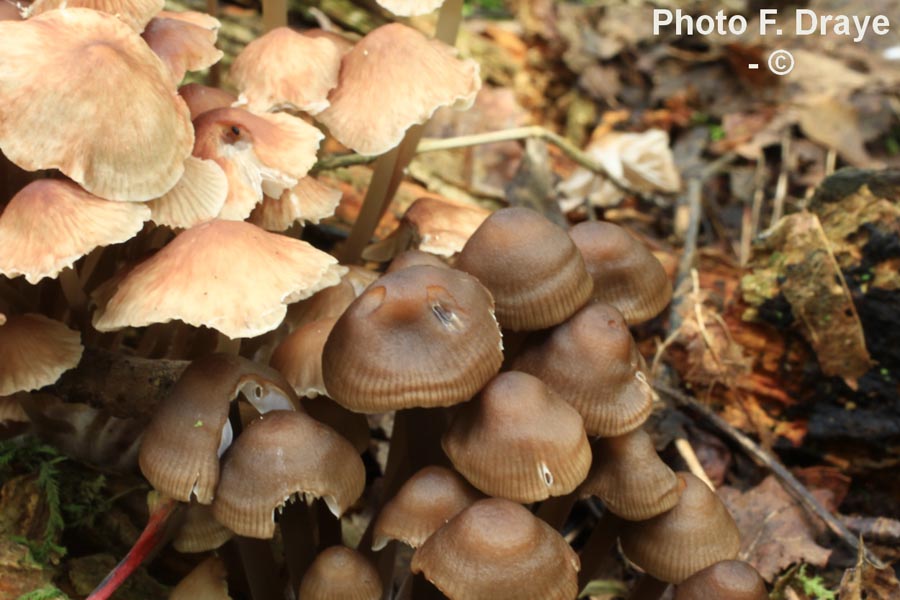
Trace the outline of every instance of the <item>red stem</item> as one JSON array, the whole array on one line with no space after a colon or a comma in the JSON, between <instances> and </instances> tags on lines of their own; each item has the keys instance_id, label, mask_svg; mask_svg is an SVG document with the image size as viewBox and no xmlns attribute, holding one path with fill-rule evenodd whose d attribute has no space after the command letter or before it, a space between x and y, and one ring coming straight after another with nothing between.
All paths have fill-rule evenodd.
<instances>
[{"instance_id":1,"label":"red stem","mask_svg":"<svg viewBox=\"0 0 900 600\"><path fill-rule=\"evenodd\" d=\"M86 600L107 600L160 544L164 538L167 523L180 504L174 499L163 500L150 515L148 522L140 536L126 555L91 593Z\"/></svg>"}]
</instances>

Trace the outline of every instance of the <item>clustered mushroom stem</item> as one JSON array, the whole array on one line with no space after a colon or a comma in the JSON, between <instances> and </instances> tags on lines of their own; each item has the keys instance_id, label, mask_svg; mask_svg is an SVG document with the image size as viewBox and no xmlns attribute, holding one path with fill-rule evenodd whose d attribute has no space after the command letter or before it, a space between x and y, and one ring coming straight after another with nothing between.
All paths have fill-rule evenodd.
<instances>
[{"instance_id":1,"label":"clustered mushroom stem","mask_svg":"<svg viewBox=\"0 0 900 600\"><path fill-rule=\"evenodd\" d=\"M262 0L262 6L263 28L265 33L279 27L286 26L288 21L288 8L286 0Z\"/></svg>"},{"instance_id":2,"label":"clustered mushroom stem","mask_svg":"<svg viewBox=\"0 0 900 600\"><path fill-rule=\"evenodd\" d=\"M66 268L61 271L58 277L63 294L73 314L77 316L83 315L84 311L87 306L87 297L82 287L81 281L73 268Z\"/></svg>"},{"instance_id":3,"label":"clustered mushroom stem","mask_svg":"<svg viewBox=\"0 0 900 600\"><path fill-rule=\"evenodd\" d=\"M607 510L596 524L584 546L581 553L582 561L578 584L581 589L593 579L603 561L616 543L623 520Z\"/></svg>"},{"instance_id":4,"label":"clustered mushroom stem","mask_svg":"<svg viewBox=\"0 0 900 600\"><path fill-rule=\"evenodd\" d=\"M275 570L275 565L273 555L269 541L237 536L231 541L236 545L244 570L253 600L268 600L283 597L279 576Z\"/></svg>"},{"instance_id":5,"label":"clustered mushroom stem","mask_svg":"<svg viewBox=\"0 0 900 600\"><path fill-rule=\"evenodd\" d=\"M147 524L138 539L126 555L91 593L86 600L107 600L129 576L135 571L152 552L159 548L164 539L168 524L181 505L173 499L169 498L160 502L156 509L151 513Z\"/></svg>"},{"instance_id":6,"label":"clustered mushroom stem","mask_svg":"<svg viewBox=\"0 0 900 600\"><path fill-rule=\"evenodd\" d=\"M284 553L291 584L291 589L298 589L303 577L316 555L316 546L314 524L310 508L302 498L286 504L282 511L279 523L284 543Z\"/></svg>"},{"instance_id":7,"label":"clustered mushroom stem","mask_svg":"<svg viewBox=\"0 0 900 600\"><path fill-rule=\"evenodd\" d=\"M648 574L644 574L638 581L632 589L627 600L659 600L669 587L669 583L660 580Z\"/></svg>"}]
</instances>

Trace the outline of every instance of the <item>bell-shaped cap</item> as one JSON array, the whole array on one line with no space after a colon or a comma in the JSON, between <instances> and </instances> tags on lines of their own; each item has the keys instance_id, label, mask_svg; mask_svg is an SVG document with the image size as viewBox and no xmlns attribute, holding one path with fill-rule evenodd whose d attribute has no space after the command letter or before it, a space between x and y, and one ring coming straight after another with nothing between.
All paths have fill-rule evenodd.
<instances>
[{"instance_id":1,"label":"bell-shaped cap","mask_svg":"<svg viewBox=\"0 0 900 600\"><path fill-rule=\"evenodd\" d=\"M184 508L182 524L172 541L173 548L181 553L201 553L217 549L233 538L234 533L214 519L211 506L197 503L191 503Z\"/></svg>"},{"instance_id":2,"label":"bell-shaped cap","mask_svg":"<svg viewBox=\"0 0 900 600\"><path fill-rule=\"evenodd\" d=\"M603 303L611 305L620 311L630 325L642 323L658 315L670 302L672 295L672 286L661 263L649 250L619 226L606 222L584 222L573 227L569 234L584 258L587 270L593 280L593 298Z\"/></svg>"},{"instance_id":3,"label":"bell-shaped cap","mask_svg":"<svg viewBox=\"0 0 900 600\"><path fill-rule=\"evenodd\" d=\"M129 326L138 327L179 319L191 325L213 327L231 338L253 337L276 328L284 318L287 304L310 296L319 290L338 283L344 271L331 256L302 241L266 232L251 224L238 221L213 220L184 231L155 255L132 269L118 284L115 292L103 308L94 314L94 327L103 332Z\"/></svg>"},{"instance_id":4,"label":"bell-shaped cap","mask_svg":"<svg viewBox=\"0 0 900 600\"><path fill-rule=\"evenodd\" d=\"M219 108L202 113L194 121L197 137L193 152L193 156L216 161L226 174L229 182L228 196L219 217L224 219L241 220L246 219L265 194L277 198L285 191L297 185L315 163L318 146L324 134L301 119L285 113L254 114L240 108Z\"/></svg>"},{"instance_id":5,"label":"bell-shaped cap","mask_svg":"<svg viewBox=\"0 0 900 600\"><path fill-rule=\"evenodd\" d=\"M48 12L22 22L0 21L0 55L5 57L0 75L0 149L12 162L28 170L57 168L94 195L111 200L146 201L164 194L179 180L195 139L187 107L174 91L168 70L136 32L111 15L87 9L70 8Z\"/></svg>"},{"instance_id":6,"label":"bell-shaped cap","mask_svg":"<svg viewBox=\"0 0 900 600\"><path fill-rule=\"evenodd\" d=\"M344 546L332 546L321 552L312 563L302 579L298 593L298 600L378 600L382 597L383 585L376 569L362 554Z\"/></svg>"},{"instance_id":7,"label":"bell-shaped cap","mask_svg":"<svg viewBox=\"0 0 900 600\"><path fill-rule=\"evenodd\" d=\"M428 466L415 473L398 491L396 495L384 505L375 522L372 548L377 551L382 549L392 540L397 540L414 548L421 546L431 535L468 506L484 497L456 472L441 466Z\"/></svg>"},{"instance_id":8,"label":"bell-shaped cap","mask_svg":"<svg viewBox=\"0 0 900 600\"><path fill-rule=\"evenodd\" d=\"M386 271L388 273L414 266L431 266L441 268L449 268L448 264L433 254L419 250L412 249L401 253L394 257Z\"/></svg>"},{"instance_id":9,"label":"bell-shaped cap","mask_svg":"<svg viewBox=\"0 0 900 600\"><path fill-rule=\"evenodd\" d=\"M581 256L566 232L533 210L515 207L498 210L487 218L469 239L458 258L456 267L473 275L489 289L495 299L497 318L503 328L515 331L544 329L563 322L589 301L592 285Z\"/></svg>"},{"instance_id":10,"label":"bell-shaped cap","mask_svg":"<svg viewBox=\"0 0 900 600\"><path fill-rule=\"evenodd\" d=\"M213 512L216 519L240 535L271 540L275 531L274 512L298 494L306 498L322 498L333 514L339 516L362 495L365 483L365 471L362 461L353 446L330 428L302 413L289 411L271 411L258 420L251 422L225 455L220 481L213 504Z\"/></svg>"},{"instance_id":11,"label":"bell-shaped cap","mask_svg":"<svg viewBox=\"0 0 900 600\"><path fill-rule=\"evenodd\" d=\"M220 24L218 20L206 14L190 11L183 13L163 11L148 23L142 35L145 41L169 69L172 85L178 85L188 71L199 71L207 68L218 62L224 54L215 45Z\"/></svg>"},{"instance_id":12,"label":"bell-shaped cap","mask_svg":"<svg viewBox=\"0 0 900 600\"><path fill-rule=\"evenodd\" d=\"M596 303L588 305L563 324L555 328L546 337L527 347L512 361L512 368L534 375L540 379L553 391L576 408L583 417L587 434L607 437L621 435L639 427L649 415L652 407L653 393L644 373L640 370L641 359L634 347L634 341L622 315L611 306Z\"/></svg>"},{"instance_id":13,"label":"bell-shaped cap","mask_svg":"<svg viewBox=\"0 0 900 600\"><path fill-rule=\"evenodd\" d=\"M35 284L45 277L56 278L60 272L95 248L127 241L139 232L150 215L148 208L142 204L113 202L101 199L89 193L70 181L54 179L41 179L28 184L11 199L0 216L0 274L11 278L23 275L29 283Z\"/></svg>"},{"instance_id":14,"label":"bell-shaped cap","mask_svg":"<svg viewBox=\"0 0 900 600\"><path fill-rule=\"evenodd\" d=\"M493 304L489 293L472 277L456 270L420 265L387 274L368 287L347 309L338 320L327 340L323 356L323 373L325 386L332 398L350 410L373 413L413 407L449 406L469 399L499 370L502 362L501 335L493 314Z\"/></svg>"},{"instance_id":15,"label":"bell-shaped cap","mask_svg":"<svg viewBox=\"0 0 900 600\"><path fill-rule=\"evenodd\" d=\"M411 566L412 573L424 573L425 577L451 599L488 598L499 600L570 600L578 594L577 574L581 561L559 533L518 504L502 499L486 499L473 504L432 535L414 554Z\"/></svg>"},{"instance_id":16,"label":"bell-shaped cap","mask_svg":"<svg viewBox=\"0 0 900 600\"><path fill-rule=\"evenodd\" d=\"M77 366L81 358L83 350L79 332L71 330L62 323L38 314L0 316L0 396L6 396L21 391L35 390L54 383L64 372Z\"/></svg>"},{"instance_id":17,"label":"bell-shaped cap","mask_svg":"<svg viewBox=\"0 0 900 600\"><path fill-rule=\"evenodd\" d=\"M254 208L249 221L269 231L285 231L298 222L306 222L316 224L322 219L333 215L342 197L341 191L324 184L311 176L305 176L294 187L284 191L279 198L264 196L263 201Z\"/></svg>"},{"instance_id":18,"label":"bell-shaped cap","mask_svg":"<svg viewBox=\"0 0 900 600\"><path fill-rule=\"evenodd\" d=\"M629 559L655 578L668 582L678 584L695 573L720 561L734 559L739 551L740 539L736 524L723 503L701 480L689 473L677 473L684 486L678 504L671 510L646 521L625 523L621 536L622 549Z\"/></svg>"},{"instance_id":19,"label":"bell-shaped cap","mask_svg":"<svg viewBox=\"0 0 900 600\"><path fill-rule=\"evenodd\" d=\"M191 156L186 159L184 174L174 187L161 197L147 203L150 210L152 220L157 224L180 229L193 227L214 218L221 212L228 194L228 181L223 170L216 162Z\"/></svg>"},{"instance_id":20,"label":"bell-shaped cap","mask_svg":"<svg viewBox=\"0 0 900 600\"><path fill-rule=\"evenodd\" d=\"M675 474L659 457L648 434L640 428L620 436L599 439L595 441L595 453L589 477L581 487L581 493L597 496L612 513L626 520L637 521L646 520L669 510L677 504L680 493L680 484Z\"/></svg>"},{"instance_id":21,"label":"bell-shaped cap","mask_svg":"<svg viewBox=\"0 0 900 600\"><path fill-rule=\"evenodd\" d=\"M84 8L114 16L123 22L136 32L140 33L154 16L161 12L164 6L164 0L36 0L25 10L27 17L34 17L52 10L61 9Z\"/></svg>"},{"instance_id":22,"label":"bell-shaped cap","mask_svg":"<svg viewBox=\"0 0 900 600\"><path fill-rule=\"evenodd\" d=\"M764 580L755 568L743 561L735 560L726 560L717 563L696 573L677 586L673 600L767 600L769 596Z\"/></svg>"},{"instance_id":23,"label":"bell-shaped cap","mask_svg":"<svg viewBox=\"0 0 900 600\"><path fill-rule=\"evenodd\" d=\"M395 22L378 28L365 35L342 59L338 86L329 95L330 106L316 116L342 144L363 155L380 155L398 145L409 127L426 122L438 108L445 106L466 109L473 103L481 84L478 64L471 60L458 60L454 48L437 40L429 39L416 30Z\"/></svg>"},{"instance_id":24,"label":"bell-shaped cap","mask_svg":"<svg viewBox=\"0 0 900 600\"><path fill-rule=\"evenodd\" d=\"M509 371L494 377L475 399L458 407L449 428L442 439L442 446L456 469L477 488L489 495L524 503L534 502L572 492L586 477L591 465L591 451L580 416L575 409L550 391L539 379L525 373Z\"/></svg>"},{"instance_id":25,"label":"bell-shaped cap","mask_svg":"<svg viewBox=\"0 0 900 600\"><path fill-rule=\"evenodd\" d=\"M190 112L190 116L192 121L201 114L210 110L221 108L226 108L231 106L238 100L235 96L224 90L192 82L184 85L178 89L178 93L186 103Z\"/></svg>"},{"instance_id":26,"label":"bell-shaped cap","mask_svg":"<svg viewBox=\"0 0 900 600\"><path fill-rule=\"evenodd\" d=\"M215 556L210 556L198 565L186 576L176 586L169 595L169 600L231 600L228 590L227 571L222 560Z\"/></svg>"},{"instance_id":27,"label":"bell-shaped cap","mask_svg":"<svg viewBox=\"0 0 900 600\"><path fill-rule=\"evenodd\" d=\"M438 9L444 2L444 0L377 0L379 5L396 15L406 17L423 15L428 14Z\"/></svg>"},{"instance_id":28,"label":"bell-shaped cap","mask_svg":"<svg viewBox=\"0 0 900 600\"><path fill-rule=\"evenodd\" d=\"M292 409L297 407L297 401L290 387L277 371L237 356L215 354L193 361L185 370L169 394L157 407L142 439L139 456L139 464L144 475L155 489L170 497L186 502L195 497L202 505L212 502L219 479L219 458L231 442L232 433L228 420L231 403L241 391L260 413L276 409Z\"/></svg>"},{"instance_id":29,"label":"bell-shaped cap","mask_svg":"<svg viewBox=\"0 0 900 600\"><path fill-rule=\"evenodd\" d=\"M322 358L324 345L338 318L323 318L300 326L284 339L274 351L270 360L270 365L283 374L299 396L311 398L321 395L327 395L322 373Z\"/></svg>"},{"instance_id":30,"label":"bell-shaped cap","mask_svg":"<svg viewBox=\"0 0 900 600\"><path fill-rule=\"evenodd\" d=\"M338 85L338 77L341 66L342 48L328 37L315 37L296 32L287 27L277 27L249 43L234 60L230 69L231 78L241 95L237 104L255 112L282 110L302 111L315 115L329 106L328 93Z\"/></svg>"}]
</instances>

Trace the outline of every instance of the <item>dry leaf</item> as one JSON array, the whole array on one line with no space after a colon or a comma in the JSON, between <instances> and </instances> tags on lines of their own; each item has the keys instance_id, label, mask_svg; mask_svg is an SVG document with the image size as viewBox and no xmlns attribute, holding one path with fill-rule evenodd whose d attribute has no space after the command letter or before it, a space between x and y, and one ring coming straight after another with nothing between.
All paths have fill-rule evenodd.
<instances>
[{"instance_id":1,"label":"dry leaf","mask_svg":"<svg viewBox=\"0 0 900 600\"><path fill-rule=\"evenodd\" d=\"M814 522L804 509L783 489L774 476L769 476L756 487L744 492L728 487L721 488L718 493L735 519L741 534L741 550L739 556L754 566L767 581L771 582L776 574L792 564L802 562L821 567L827 563L831 551L816 544L815 537L825 529L819 521Z\"/></svg>"},{"instance_id":2,"label":"dry leaf","mask_svg":"<svg viewBox=\"0 0 900 600\"><path fill-rule=\"evenodd\" d=\"M877 569L865 560L865 547L861 540L855 567L846 570L842 579L839 595L841 600L895 600L900 597L900 584L891 566L881 569Z\"/></svg>"}]
</instances>

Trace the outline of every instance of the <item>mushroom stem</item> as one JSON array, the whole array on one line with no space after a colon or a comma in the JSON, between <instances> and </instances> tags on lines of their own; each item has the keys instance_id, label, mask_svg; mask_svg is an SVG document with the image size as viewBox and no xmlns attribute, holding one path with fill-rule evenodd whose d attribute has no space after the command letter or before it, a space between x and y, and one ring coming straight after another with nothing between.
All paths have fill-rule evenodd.
<instances>
[{"instance_id":1,"label":"mushroom stem","mask_svg":"<svg viewBox=\"0 0 900 600\"><path fill-rule=\"evenodd\" d=\"M607 510L596 524L581 552L581 569L579 575L579 588L583 588L586 584L592 580L604 559L615 544L622 525L624 521Z\"/></svg>"},{"instance_id":2,"label":"mushroom stem","mask_svg":"<svg viewBox=\"0 0 900 600\"><path fill-rule=\"evenodd\" d=\"M659 600L666 591L670 584L655 578L648 574L644 574L636 583L628 597L628 600Z\"/></svg>"},{"instance_id":3,"label":"mushroom stem","mask_svg":"<svg viewBox=\"0 0 900 600\"><path fill-rule=\"evenodd\" d=\"M309 506L301 500L296 500L285 505L279 522L284 542L284 550L285 560L291 580L291 589L298 589L303 577L316 555L316 549L314 523Z\"/></svg>"},{"instance_id":4,"label":"mushroom stem","mask_svg":"<svg viewBox=\"0 0 900 600\"><path fill-rule=\"evenodd\" d=\"M65 268L59 274L58 279L64 296L70 308L75 315L82 315L87 305L87 297L83 290L81 282L77 274L73 268Z\"/></svg>"},{"instance_id":5,"label":"mushroom stem","mask_svg":"<svg viewBox=\"0 0 900 600\"><path fill-rule=\"evenodd\" d=\"M557 530L562 529L573 507L577 500L576 492L549 498L541 503L536 512L536 516L544 521Z\"/></svg>"},{"instance_id":6,"label":"mushroom stem","mask_svg":"<svg viewBox=\"0 0 900 600\"><path fill-rule=\"evenodd\" d=\"M150 515L148 522L138 539L126 555L91 593L86 600L107 600L130 575L135 571L152 552L160 547L165 535L167 524L180 505L176 500L168 498L161 501Z\"/></svg>"},{"instance_id":7,"label":"mushroom stem","mask_svg":"<svg viewBox=\"0 0 900 600\"><path fill-rule=\"evenodd\" d=\"M342 253L341 262L345 264L355 264L360 260L363 249L370 241L378 223L387 210L400 184L405 170L415 155L424 131L424 125L417 125L410 128L399 145L377 159L372 179L364 200L362 209L351 231ZM463 0L447 0L441 7L434 36L439 40L454 46L463 16Z\"/></svg>"},{"instance_id":8,"label":"mushroom stem","mask_svg":"<svg viewBox=\"0 0 900 600\"><path fill-rule=\"evenodd\" d=\"M279 576L275 571L273 557L269 541L246 537L236 536L233 540L237 548L244 570L253 600L269 600L283 597Z\"/></svg>"},{"instance_id":9,"label":"mushroom stem","mask_svg":"<svg viewBox=\"0 0 900 600\"><path fill-rule=\"evenodd\" d=\"M318 499L315 503L318 531L318 546L321 551L332 546L343 544L342 528L340 519L335 517L328 508L324 501Z\"/></svg>"}]
</instances>

